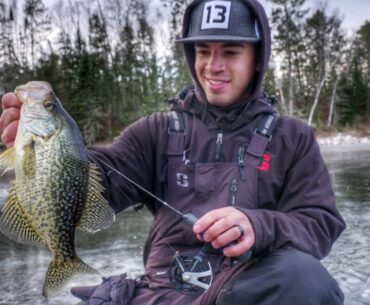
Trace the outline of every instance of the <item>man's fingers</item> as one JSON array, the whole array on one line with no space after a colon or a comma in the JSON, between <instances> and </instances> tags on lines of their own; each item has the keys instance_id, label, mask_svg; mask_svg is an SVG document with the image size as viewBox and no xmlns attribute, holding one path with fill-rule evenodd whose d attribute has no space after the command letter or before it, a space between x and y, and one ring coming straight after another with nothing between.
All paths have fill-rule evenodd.
<instances>
[{"instance_id":1,"label":"man's fingers","mask_svg":"<svg viewBox=\"0 0 370 305\"><path fill-rule=\"evenodd\" d=\"M224 247L235 241L241 237L241 235L240 231L237 226L234 226L232 227L223 233L217 236L212 242L212 247L216 249Z\"/></svg>"},{"instance_id":2,"label":"man's fingers","mask_svg":"<svg viewBox=\"0 0 370 305\"><path fill-rule=\"evenodd\" d=\"M248 234L246 234L240 239L239 239L237 243L234 243L230 245L223 249L224 256L233 257L239 256L249 251L252 247L254 243L254 239Z\"/></svg>"},{"instance_id":3,"label":"man's fingers","mask_svg":"<svg viewBox=\"0 0 370 305\"><path fill-rule=\"evenodd\" d=\"M219 219L210 226L203 235L203 239L207 242L212 241L217 237L228 230L235 225L233 218L224 217Z\"/></svg>"},{"instance_id":4,"label":"man's fingers","mask_svg":"<svg viewBox=\"0 0 370 305\"><path fill-rule=\"evenodd\" d=\"M19 108L13 107L9 108L5 108L0 118L0 128L2 129L6 129L7 127L11 122L19 120L20 116L20 112Z\"/></svg>"},{"instance_id":5,"label":"man's fingers","mask_svg":"<svg viewBox=\"0 0 370 305\"><path fill-rule=\"evenodd\" d=\"M0 117L0 128L3 132L1 138L2 142L8 147L13 146L17 131L19 122L20 114L20 110L21 104L14 93L6 93L2 98L2 107L3 111Z\"/></svg>"},{"instance_id":6,"label":"man's fingers","mask_svg":"<svg viewBox=\"0 0 370 305\"><path fill-rule=\"evenodd\" d=\"M224 217L228 214L225 210L229 209L228 207L224 208L213 210L209 212L198 220L195 224L193 228L194 233L199 234L203 232L209 228L209 227L220 219Z\"/></svg>"},{"instance_id":7,"label":"man's fingers","mask_svg":"<svg viewBox=\"0 0 370 305\"><path fill-rule=\"evenodd\" d=\"M4 143L8 148L13 146L17 131L19 122L19 120L18 120L11 122L4 131L2 135L1 136L2 143Z\"/></svg>"},{"instance_id":8,"label":"man's fingers","mask_svg":"<svg viewBox=\"0 0 370 305\"><path fill-rule=\"evenodd\" d=\"M2 108L5 109L12 107L20 108L22 104L19 101L15 94L10 92L11 93L6 93L2 98Z\"/></svg>"},{"instance_id":9,"label":"man's fingers","mask_svg":"<svg viewBox=\"0 0 370 305\"><path fill-rule=\"evenodd\" d=\"M232 207L223 207L225 208L216 209L209 212L199 219L194 225L193 230L197 235L198 239L206 242L210 242L214 248L224 248L223 251L226 256L239 256L249 251L255 245L255 235L254 230L248 216L239 210Z\"/></svg>"}]
</instances>

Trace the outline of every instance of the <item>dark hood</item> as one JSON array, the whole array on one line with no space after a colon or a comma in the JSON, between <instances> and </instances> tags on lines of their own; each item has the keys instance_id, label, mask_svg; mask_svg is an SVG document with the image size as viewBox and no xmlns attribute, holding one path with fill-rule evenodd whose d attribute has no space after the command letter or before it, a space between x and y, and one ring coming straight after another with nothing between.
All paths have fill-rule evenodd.
<instances>
[{"instance_id":1,"label":"dark hood","mask_svg":"<svg viewBox=\"0 0 370 305\"><path fill-rule=\"evenodd\" d=\"M192 85L185 88L178 94L176 98L170 101L172 110L188 112L200 118L208 127L226 130L232 130L248 124L257 118L261 113L272 113L276 112L274 105L274 101L264 93L260 92L253 100L253 101L247 98L235 104L224 107L216 106L199 100L195 87Z\"/></svg>"},{"instance_id":2,"label":"dark hood","mask_svg":"<svg viewBox=\"0 0 370 305\"><path fill-rule=\"evenodd\" d=\"M260 65L260 71L255 73L250 92L248 96L237 104L245 104L260 97L262 90L262 83L267 69L271 51L271 35L267 16L264 9L258 1L254 0L242 0L250 9L252 13L257 20L261 37L261 42L257 43L257 61ZM194 45L185 43L183 45L187 64L192 75L196 94L199 100L206 102L205 94L197 79L194 66L195 62L195 58ZM185 38L189 31L190 16L195 7L204 0L194 0L187 8L184 16L182 37Z\"/></svg>"}]
</instances>

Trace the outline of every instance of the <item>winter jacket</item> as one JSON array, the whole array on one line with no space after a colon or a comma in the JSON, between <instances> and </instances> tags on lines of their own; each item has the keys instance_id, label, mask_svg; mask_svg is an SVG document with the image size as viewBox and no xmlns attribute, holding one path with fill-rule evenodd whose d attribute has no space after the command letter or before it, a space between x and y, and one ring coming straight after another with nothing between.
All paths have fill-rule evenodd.
<instances>
[{"instance_id":1,"label":"winter jacket","mask_svg":"<svg viewBox=\"0 0 370 305\"><path fill-rule=\"evenodd\" d=\"M100 160L103 160L157 196L165 200L183 213L192 213L199 217L211 210L232 204L247 215L251 222L256 236L256 242L252 250L255 258L282 247L291 246L321 259L328 254L334 242L343 230L345 225L335 206L335 200L328 173L312 130L305 123L290 117L280 116L273 134L259 165L254 168L246 168L241 165L248 156L247 150L261 115L276 112L261 89L263 77L266 70L270 53L270 34L266 15L258 2L254 0L244 0L258 19L262 40L258 47L261 69L254 77L250 94L231 106L221 108L208 104L205 95L196 78L194 67L194 51L191 45L185 45L186 58L195 83L183 91L173 102L172 109L184 116L185 132L173 136L169 131L169 121L167 113L156 113L140 119L128 127L109 146L91 147L88 151L89 157L100 169L106 191L105 196L114 210L118 213L134 203L143 202L153 214L154 218L144 250L145 275L139 285L131 304L171 304L174 297L181 304L212 304L224 283L248 265L224 257L219 251L211 251L209 256L215 276L211 289L201 295L182 295L174 290L168 278L168 269L173 260L175 252L196 254L203 244L195 238L191 228L185 225L180 218L127 181L112 173ZM184 25L184 36L187 32L189 15L194 5L192 3L185 14ZM237 183L237 190L230 188Z\"/></svg>"},{"instance_id":2,"label":"winter jacket","mask_svg":"<svg viewBox=\"0 0 370 305\"><path fill-rule=\"evenodd\" d=\"M250 176L242 177L245 170L238 165L240 147L248 147L261 113L272 113L274 109L263 95L258 99L250 103L234 119L227 110L224 117L218 108L216 112L209 110L205 111L194 93L194 89L190 88L184 94L184 100L177 101L173 108L183 112L186 129L186 135L176 151L168 151L168 116L164 113L156 113L139 120L126 129L111 145L104 147L95 147L89 150L90 159L100 166L102 173L111 171L94 158L98 156L157 196L165 200L184 213L192 213L199 217L213 209L230 205L231 187L232 179L236 178L238 182L238 190L235 195L235 206L246 214L252 223L256 236L256 243L253 249L254 256L286 246L291 246L320 258L328 254L333 243L344 228L344 223L337 210L329 176L313 132L306 124L296 119L283 116L279 117L274 133L259 167L254 169L257 180L256 185L247 186ZM154 215L154 221L149 234L144 253L145 271L150 275L149 280L152 287L169 287L168 277L157 279L155 274L167 271L173 260L175 251L196 254L201 245L192 232L173 212L157 203L128 182L116 175L103 175L107 198L113 208L118 212L135 202L145 202ZM220 254L214 253L214 270L218 273L225 265L225 258ZM217 138L221 129L223 133L222 146L218 149ZM257 187L256 199L250 198L251 188ZM186 183L182 183L179 175L186 176ZM216 156L220 149L218 160Z\"/></svg>"}]
</instances>

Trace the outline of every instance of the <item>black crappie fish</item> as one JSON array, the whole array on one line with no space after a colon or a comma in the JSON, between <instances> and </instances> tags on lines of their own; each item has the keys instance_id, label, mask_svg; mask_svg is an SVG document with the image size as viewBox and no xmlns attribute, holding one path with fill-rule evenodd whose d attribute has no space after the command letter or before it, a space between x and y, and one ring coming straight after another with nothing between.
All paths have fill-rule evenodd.
<instances>
[{"instance_id":1,"label":"black crappie fish","mask_svg":"<svg viewBox=\"0 0 370 305\"><path fill-rule=\"evenodd\" d=\"M96 166L88 162L86 152L80 132L75 122L63 108L48 82L33 81L17 87L15 93L22 104L20 121L14 147L7 150L0 155L0 165L15 169L15 180L12 184L8 197L0 215L0 231L15 242L47 245L51 252L52 259L47 272L43 289L43 295L47 297L56 294L75 275L81 273L97 273L97 271L86 264L77 256L74 245L75 228L91 233L110 226L114 220L114 213L102 195L103 188L101 185Z\"/></svg>"}]
</instances>

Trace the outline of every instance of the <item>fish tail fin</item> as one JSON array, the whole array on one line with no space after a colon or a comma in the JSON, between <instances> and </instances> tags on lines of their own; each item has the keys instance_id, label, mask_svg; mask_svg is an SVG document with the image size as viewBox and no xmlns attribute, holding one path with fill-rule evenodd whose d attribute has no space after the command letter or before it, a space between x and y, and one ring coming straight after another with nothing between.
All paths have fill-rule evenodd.
<instances>
[{"instance_id":1,"label":"fish tail fin","mask_svg":"<svg viewBox=\"0 0 370 305\"><path fill-rule=\"evenodd\" d=\"M70 280L75 276L79 274L100 274L96 270L85 263L77 256L75 258L62 262L57 262L54 258L49 266L45 279L43 290L43 296L48 297L52 296L58 293L67 283Z\"/></svg>"}]
</instances>

